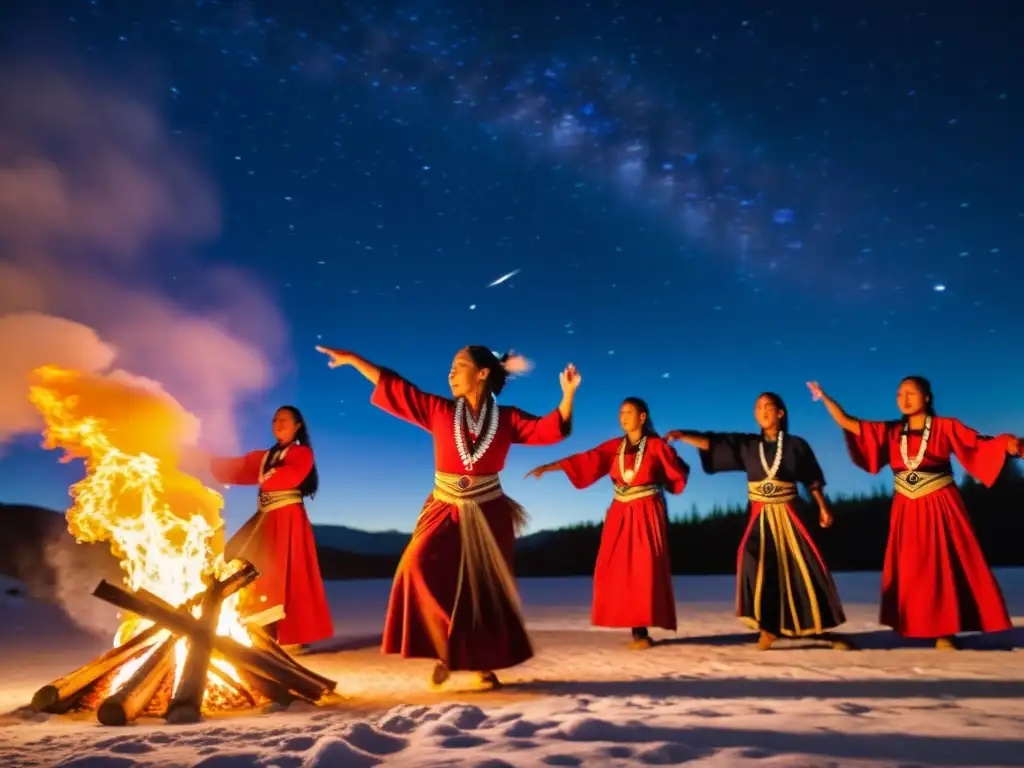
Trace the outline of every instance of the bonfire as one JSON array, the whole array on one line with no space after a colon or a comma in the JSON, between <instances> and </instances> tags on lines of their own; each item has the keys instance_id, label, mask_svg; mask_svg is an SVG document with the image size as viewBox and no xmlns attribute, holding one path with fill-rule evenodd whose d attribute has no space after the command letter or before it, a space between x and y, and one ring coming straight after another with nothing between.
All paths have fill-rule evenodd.
<instances>
[{"instance_id":1,"label":"bonfire","mask_svg":"<svg viewBox=\"0 0 1024 768\"><path fill-rule=\"evenodd\" d=\"M283 617L281 606L261 606L245 599L247 587L260 575L250 562L224 559L222 496L178 468L181 448L195 427L193 418L149 382L87 375L54 367L43 367L34 373L29 397L45 419L44 448L64 450L62 461L84 460L86 476L70 488L73 503L67 514L69 530L79 543L108 541L124 572L124 585L101 582L93 594L123 610L111 651L37 691L32 706L50 713L95 711L102 724L122 725L143 716L163 716L172 722L193 722L206 714L253 708L273 702L285 706L297 698L316 703L335 690L335 683L296 663L263 627Z\"/></svg>"}]
</instances>

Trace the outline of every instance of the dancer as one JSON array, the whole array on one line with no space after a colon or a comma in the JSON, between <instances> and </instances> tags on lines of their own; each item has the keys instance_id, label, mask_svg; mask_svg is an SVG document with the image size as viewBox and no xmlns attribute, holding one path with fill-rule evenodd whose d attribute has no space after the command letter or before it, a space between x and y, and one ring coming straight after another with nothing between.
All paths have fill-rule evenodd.
<instances>
[{"instance_id":1,"label":"dancer","mask_svg":"<svg viewBox=\"0 0 1024 768\"><path fill-rule=\"evenodd\" d=\"M820 526L827 529L832 523L832 516L823 490L826 480L809 444L804 439L790 434L787 409L780 395L767 392L756 398L754 416L761 429L760 434L669 432L665 439L683 441L698 448L703 469L708 473L746 471L752 516L739 546L737 568L737 616L759 632L758 647L767 651L779 636L797 637L818 636L830 640L834 649L852 650L851 642L829 632L845 622L845 613L829 570L805 528L794 505L798 499L797 483L803 483L818 504Z\"/></svg>"},{"instance_id":2,"label":"dancer","mask_svg":"<svg viewBox=\"0 0 1024 768\"><path fill-rule=\"evenodd\" d=\"M378 367L352 352L316 347L330 358L329 367L352 366L375 386L370 402L387 412L423 428L433 435L435 463L434 487L421 512L395 576L384 629L383 652L410 658L437 659L430 682L441 686L453 671L477 671L481 687L492 688L501 685L494 671L518 665L534 655L521 613L513 569L515 533L527 522L524 510L503 492L499 477L511 444L547 445L559 442L570 433L574 395L582 379L571 364L559 376L564 397L556 410L541 418L496 403L509 375L528 369L528 363L518 355L499 358L485 346L469 346L456 353L448 378L453 400L424 392L392 371Z\"/></svg>"},{"instance_id":3,"label":"dancer","mask_svg":"<svg viewBox=\"0 0 1024 768\"><path fill-rule=\"evenodd\" d=\"M536 468L526 475L538 478L548 472L563 471L576 488L584 489L608 474L613 482L614 498L606 513L594 574L592 625L606 627L632 629L632 648L643 649L654 646L647 627L676 631L677 625L670 558L664 491L680 495L686 486L689 468L655 430L647 403L640 398L626 398L620 407L619 422L626 436L609 440L592 449Z\"/></svg>"},{"instance_id":4,"label":"dancer","mask_svg":"<svg viewBox=\"0 0 1024 768\"><path fill-rule=\"evenodd\" d=\"M908 376L901 381L896 396L902 419L884 422L866 421L850 416L813 381L807 384L815 400L821 400L834 420L844 431L850 457L858 467L875 475L888 464L894 473L894 494L882 582L880 622L905 637L935 639L938 650L957 650L956 634L963 632L995 632L1009 630L1012 626L1000 588L983 555L953 477L950 460L954 454L967 472L987 486L992 486L1004 466L1007 454L1016 455L1020 450L1020 439L1006 433L996 438L983 437L954 418L937 416L930 382L921 376Z\"/></svg>"},{"instance_id":5,"label":"dancer","mask_svg":"<svg viewBox=\"0 0 1024 768\"><path fill-rule=\"evenodd\" d=\"M210 469L217 481L230 485L259 485L258 511L226 545L225 559L243 558L253 563L262 574L247 591L247 604L257 609L282 605L286 616L271 628L278 642L293 654L310 644L333 636L332 621L319 568L313 533L303 502L304 497L312 498L318 490L318 474L306 423L298 408L286 405L278 409L273 419L273 432L276 442L269 450L251 452L239 458L216 458L208 460Z\"/></svg>"}]
</instances>

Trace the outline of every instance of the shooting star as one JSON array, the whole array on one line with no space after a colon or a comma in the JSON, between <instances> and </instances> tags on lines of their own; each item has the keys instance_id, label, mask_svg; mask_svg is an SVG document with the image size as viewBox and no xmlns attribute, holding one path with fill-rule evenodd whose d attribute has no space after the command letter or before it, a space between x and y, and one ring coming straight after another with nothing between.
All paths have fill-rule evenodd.
<instances>
[{"instance_id":1,"label":"shooting star","mask_svg":"<svg viewBox=\"0 0 1024 768\"><path fill-rule=\"evenodd\" d=\"M507 281L515 276L521 272L521 269L517 269L513 271L505 274L500 277L487 285L488 288L494 287L499 285Z\"/></svg>"}]
</instances>

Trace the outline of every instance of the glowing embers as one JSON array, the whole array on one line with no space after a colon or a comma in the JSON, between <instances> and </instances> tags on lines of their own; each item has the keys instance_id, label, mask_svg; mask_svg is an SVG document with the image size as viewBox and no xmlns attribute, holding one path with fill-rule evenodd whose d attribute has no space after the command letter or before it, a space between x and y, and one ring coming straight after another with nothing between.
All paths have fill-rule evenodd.
<instances>
[{"instance_id":1,"label":"glowing embers","mask_svg":"<svg viewBox=\"0 0 1024 768\"><path fill-rule=\"evenodd\" d=\"M139 617L138 632L90 663L38 690L31 705L38 710L53 713L96 710L98 720L105 725L124 725L143 716L164 716L170 722L196 722L202 714L250 708L273 702L286 706L298 698L315 703L335 689L336 683L308 670L286 653L260 625L280 619L280 608L240 621L244 633L219 631L221 605L255 579L258 574L248 562L224 580L211 580L204 591L177 609L144 589L132 592L102 580L93 594Z\"/></svg>"}]
</instances>

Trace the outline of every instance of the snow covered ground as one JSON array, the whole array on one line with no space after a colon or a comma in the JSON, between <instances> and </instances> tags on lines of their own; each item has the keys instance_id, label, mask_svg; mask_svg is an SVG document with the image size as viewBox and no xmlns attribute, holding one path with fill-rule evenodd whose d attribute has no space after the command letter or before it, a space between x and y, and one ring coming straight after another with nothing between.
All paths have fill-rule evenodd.
<instances>
[{"instance_id":1,"label":"snow covered ground","mask_svg":"<svg viewBox=\"0 0 1024 768\"><path fill-rule=\"evenodd\" d=\"M380 656L377 646L389 584L380 581L329 584L338 637L324 649L303 659L307 665L337 680L346 699L329 707L264 715L222 717L192 726L169 726L158 720L115 729L59 717L10 715L0 721L0 766L198 766L232 768L247 766L479 766L671 765L716 766L1024 766L1024 654L1013 647L1024 647L1024 569L998 573L1018 627L1013 636L972 637L960 653L937 652L925 644L905 645L876 625L878 574L841 574L836 578L851 620L846 628L865 649L855 652L832 651L808 642L786 641L767 653L754 650L752 639L732 616L733 580L727 577L682 577L675 580L681 627L677 634L655 633L666 641L647 652L626 649L627 633L589 628L590 580L523 580L521 587L538 655L529 664L502 674L506 689L487 693L472 690L470 678L455 677L446 691L432 692L426 682L429 663ZM35 689L109 648L113 619L100 604L73 606L104 634L94 637L68 621L59 609L5 596L0 583L0 712L11 712L29 701Z\"/></svg>"}]
</instances>

